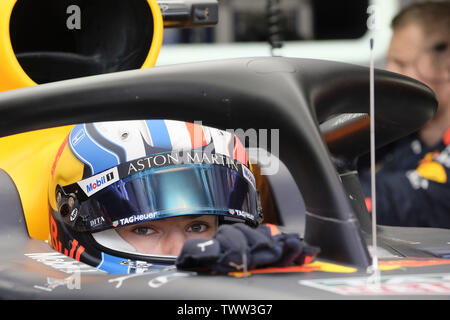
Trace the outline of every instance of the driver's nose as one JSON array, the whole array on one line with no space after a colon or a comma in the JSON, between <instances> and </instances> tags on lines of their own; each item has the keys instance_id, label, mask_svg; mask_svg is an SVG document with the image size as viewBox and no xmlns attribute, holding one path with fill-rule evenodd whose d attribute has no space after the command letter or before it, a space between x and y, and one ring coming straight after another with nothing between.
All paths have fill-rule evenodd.
<instances>
[{"instance_id":1,"label":"driver's nose","mask_svg":"<svg viewBox=\"0 0 450 320\"><path fill-rule=\"evenodd\" d=\"M179 230L172 230L165 235L162 247L163 249L163 253L161 254L178 256L180 253L185 241L187 240L187 238L183 232Z\"/></svg>"}]
</instances>

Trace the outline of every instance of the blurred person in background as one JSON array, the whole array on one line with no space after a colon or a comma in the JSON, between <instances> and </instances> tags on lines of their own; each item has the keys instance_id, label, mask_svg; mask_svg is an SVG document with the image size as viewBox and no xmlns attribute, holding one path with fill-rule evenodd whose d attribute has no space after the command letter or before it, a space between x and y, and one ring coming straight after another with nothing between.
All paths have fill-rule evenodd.
<instances>
[{"instance_id":1,"label":"blurred person in background","mask_svg":"<svg viewBox=\"0 0 450 320\"><path fill-rule=\"evenodd\" d=\"M434 117L415 133L376 152L382 156L377 156L376 199L377 224L397 226L432 227L450 228L450 46L450 1L429 1L415 3L402 9L392 20L393 33L387 55L387 70L405 75L423 82L433 90L438 101L438 109ZM370 171L361 165L359 169L361 182L366 197L366 204L370 213L372 208L370 180Z\"/></svg>"}]
</instances>

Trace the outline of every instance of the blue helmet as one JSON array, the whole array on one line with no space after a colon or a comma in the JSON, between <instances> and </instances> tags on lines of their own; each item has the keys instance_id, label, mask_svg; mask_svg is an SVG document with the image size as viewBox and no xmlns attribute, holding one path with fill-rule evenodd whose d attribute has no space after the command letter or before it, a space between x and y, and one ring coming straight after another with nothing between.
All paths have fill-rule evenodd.
<instances>
[{"instance_id":1,"label":"blue helmet","mask_svg":"<svg viewBox=\"0 0 450 320\"><path fill-rule=\"evenodd\" d=\"M242 222L255 227L262 221L262 211L249 158L243 144L233 133L188 122L169 120L141 120L92 123L75 125L61 147L62 153L55 164L50 181L50 219L51 245L58 251L110 273L128 273L149 268L159 268L174 263L176 257L142 252L121 237L117 231L124 227L144 222L190 215L215 215L220 224Z\"/></svg>"}]
</instances>

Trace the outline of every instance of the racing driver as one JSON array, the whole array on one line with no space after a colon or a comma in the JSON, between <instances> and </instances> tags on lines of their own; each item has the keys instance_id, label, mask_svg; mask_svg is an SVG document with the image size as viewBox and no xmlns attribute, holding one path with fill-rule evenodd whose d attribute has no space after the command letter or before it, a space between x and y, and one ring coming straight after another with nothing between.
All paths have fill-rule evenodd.
<instances>
[{"instance_id":1,"label":"racing driver","mask_svg":"<svg viewBox=\"0 0 450 320\"><path fill-rule=\"evenodd\" d=\"M223 273L239 270L244 266L249 269L272 266L284 266L307 263L317 253L317 249L306 246L297 234L282 234L275 225L261 224L263 216L255 180L247 153L242 143L233 133L193 123L170 120L134 120L80 124L75 126L62 144L60 156L55 160L49 185L50 221L51 244L54 249L71 257L111 273L124 273L137 272L136 266L158 268L175 264L178 268Z\"/></svg>"}]
</instances>

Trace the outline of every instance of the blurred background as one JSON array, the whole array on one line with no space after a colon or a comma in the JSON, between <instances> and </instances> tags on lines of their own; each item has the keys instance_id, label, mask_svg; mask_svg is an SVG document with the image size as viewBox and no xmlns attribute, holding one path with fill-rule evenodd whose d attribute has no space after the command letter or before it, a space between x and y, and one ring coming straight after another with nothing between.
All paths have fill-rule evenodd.
<instances>
[{"instance_id":1,"label":"blurred background","mask_svg":"<svg viewBox=\"0 0 450 320\"><path fill-rule=\"evenodd\" d=\"M159 65L228 58L278 55L278 56L332 60L364 65L368 65L370 56L369 39L374 38L374 51L375 67L384 68L385 58L391 35L390 23L393 17L402 7L416 1L414 0L347 0L343 1L329 0L219 0L219 22L215 27L188 29L165 29L163 44L157 63ZM368 26L374 18L376 22L369 31Z\"/></svg>"}]
</instances>

